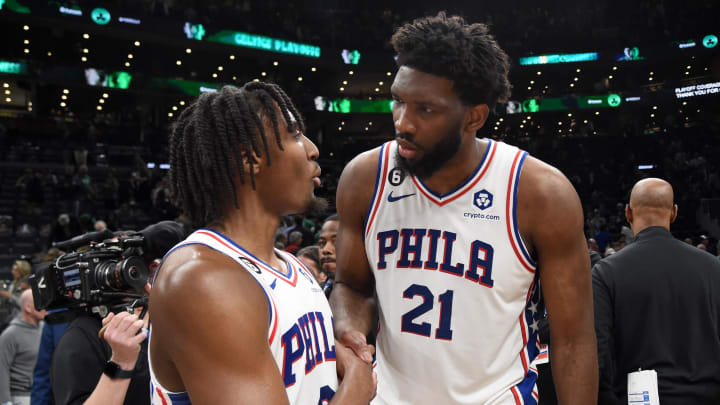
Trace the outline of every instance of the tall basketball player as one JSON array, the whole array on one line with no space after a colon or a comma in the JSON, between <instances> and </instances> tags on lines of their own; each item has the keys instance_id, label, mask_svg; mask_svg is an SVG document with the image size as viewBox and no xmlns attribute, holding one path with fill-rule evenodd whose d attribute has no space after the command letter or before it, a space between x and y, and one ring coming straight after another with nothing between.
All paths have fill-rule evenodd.
<instances>
[{"instance_id":1,"label":"tall basketball player","mask_svg":"<svg viewBox=\"0 0 720 405\"><path fill-rule=\"evenodd\" d=\"M304 134L304 124L288 96L275 84L249 83L239 89L227 87L214 94L203 94L181 114L170 138L170 175L173 192L184 211L199 229L168 253L157 273L150 303L152 309L149 354L152 383L152 400L155 405L182 404L367 404L375 392L371 367L334 340L330 309L322 290L306 267L292 255L273 249L273 237L281 216L304 211L318 202L313 190L319 183L318 149ZM336 366L336 359L349 358ZM338 387L338 375L344 379Z\"/></svg>"},{"instance_id":2,"label":"tall basketball player","mask_svg":"<svg viewBox=\"0 0 720 405\"><path fill-rule=\"evenodd\" d=\"M356 157L343 171L337 194L339 218L336 285L331 298L336 335L367 361L370 357L363 344L377 312L379 319L376 366L378 391L374 404L537 404L538 396L535 386L537 374L532 361L538 353L538 302L541 284L550 318L552 341L550 351L558 396L561 404L593 404L596 400L598 379L589 266L584 237L581 204L572 186L559 171L509 144L475 137L497 101L509 97L508 58L482 24L467 25L461 17L448 17L444 13L403 26L392 37L399 67L392 86L396 139Z\"/></svg>"}]
</instances>

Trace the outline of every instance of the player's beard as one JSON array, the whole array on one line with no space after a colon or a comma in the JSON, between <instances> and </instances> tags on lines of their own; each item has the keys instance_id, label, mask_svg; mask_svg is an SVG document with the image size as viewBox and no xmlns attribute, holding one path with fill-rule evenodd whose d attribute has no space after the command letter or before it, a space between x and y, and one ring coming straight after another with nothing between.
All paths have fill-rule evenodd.
<instances>
[{"instance_id":1,"label":"player's beard","mask_svg":"<svg viewBox=\"0 0 720 405\"><path fill-rule=\"evenodd\" d=\"M425 150L418 144L414 140L412 135L405 133L399 133L395 137L404 139L416 146L423 152L422 157L412 162L399 154L399 148L396 152L397 159L399 166L412 175L422 179L428 178L444 166L459 150L461 143L461 135L460 133L461 123L458 123L456 127L450 130L434 148L430 150Z\"/></svg>"}]
</instances>

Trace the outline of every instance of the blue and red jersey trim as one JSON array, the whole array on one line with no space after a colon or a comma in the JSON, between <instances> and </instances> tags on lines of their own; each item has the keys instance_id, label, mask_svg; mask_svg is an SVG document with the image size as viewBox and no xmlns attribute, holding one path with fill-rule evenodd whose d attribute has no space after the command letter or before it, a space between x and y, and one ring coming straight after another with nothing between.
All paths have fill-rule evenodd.
<instances>
[{"instance_id":1,"label":"blue and red jersey trim","mask_svg":"<svg viewBox=\"0 0 720 405\"><path fill-rule=\"evenodd\" d=\"M476 168L472 175L468 179L453 190L443 195L439 195L431 190L419 179L412 175L412 180L420 192L427 198L438 206L443 206L457 199L473 188L484 175L487 171L491 164L497 148L497 143L488 139L488 146L480 163Z\"/></svg>"},{"instance_id":2,"label":"blue and red jersey trim","mask_svg":"<svg viewBox=\"0 0 720 405\"><path fill-rule=\"evenodd\" d=\"M517 192L520 175L524 161L527 156L527 152L519 150L515 155L510 173L508 184L507 195L506 213L507 221L507 230L512 248L516 256L525 269L532 273L535 273L537 266L536 262L531 258L525 245L520 235L517 220Z\"/></svg>"},{"instance_id":3,"label":"blue and red jersey trim","mask_svg":"<svg viewBox=\"0 0 720 405\"><path fill-rule=\"evenodd\" d=\"M365 220L365 237L367 238L379 206L384 191L388 168L389 154L389 148L390 142L387 142L381 146L379 158L373 197Z\"/></svg>"}]
</instances>

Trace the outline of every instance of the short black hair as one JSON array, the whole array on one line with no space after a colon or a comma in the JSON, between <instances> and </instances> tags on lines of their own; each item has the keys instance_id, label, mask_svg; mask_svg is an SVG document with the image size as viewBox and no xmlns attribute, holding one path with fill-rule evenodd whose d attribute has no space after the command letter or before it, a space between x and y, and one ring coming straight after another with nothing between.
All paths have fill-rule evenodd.
<instances>
[{"instance_id":1,"label":"short black hair","mask_svg":"<svg viewBox=\"0 0 720 405\"><path fill-rule=\"evenodd\" d=\"M324 219L323 224L329 221L338 221L339 219L338 214L336 213L330 215Z\"/></svg>"},{"instance_id":2,"label":"short black hair","mask_svg":"<svg viewBox=\"0 0 720 405\"><path fill-rule=\"evenodd\" d=\"M283 151L276 104L285 120L288 132L299 130L305 133L305 127L302 117L285 92L276 84L259 82L248 82L241 88L226 86L217 92L202 94L181 113L171 132L169 139L169 153L171 193L176 204L188 217L195 227L203 226L222 218L231 201L238 208L236 177L244 184L248 174L254 190L256 185L253 171L245 172L243 165L243 154L253 166L257 162L253 155L266 156L267 166L271 164L267 140L262 118L271 120L277 145Z\"/></svg>"},{"instance_id":3,"label":"short black hair","mask_svg":"<svg viewBox=\"0 0 720 405\"><path fill-rule=\"evenodd\" d=\"M487 104L492 110L497 102L506 102L510 96L511 86L508 77L510 65L509 58L489 32L487 25L479 23L469 24L460 16L447 16L443 11L436 16L420 18L397 29L392 38L391 43L398 56L397 61L398 66L406 66L451 80L455 90L462 102L468 105Z\"/></svg>"}]
</instances>

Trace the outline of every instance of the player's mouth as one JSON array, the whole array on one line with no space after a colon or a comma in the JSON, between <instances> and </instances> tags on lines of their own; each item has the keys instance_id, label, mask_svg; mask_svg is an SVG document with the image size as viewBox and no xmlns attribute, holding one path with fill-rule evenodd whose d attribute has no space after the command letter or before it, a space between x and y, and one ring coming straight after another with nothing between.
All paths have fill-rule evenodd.
<instances>
[{"instance_id":1,"label":"player's mouth","mask_svg":"<svg viewBox=\"0 0 720 405\"><path fill-rule=\"evenodd\" d=\"M398 145L398 152L403 158L408 159L412 159L416 157L418 153L418 149L411 143L404 139L396 138Z\"/></svg>"},{"instance_id":2,"label":"player's mouth","mask_svg":"<svg viewBox=\"0 0 720 405\"><path fill-rule=\"evenodd\" d=\"M315 187L320 187L322 184L322 182L320 178L321 172L321 168L320 170L319 166L313 177L312 178L312 182L313 182Z\"/></svg>"}]
</instances>

